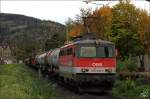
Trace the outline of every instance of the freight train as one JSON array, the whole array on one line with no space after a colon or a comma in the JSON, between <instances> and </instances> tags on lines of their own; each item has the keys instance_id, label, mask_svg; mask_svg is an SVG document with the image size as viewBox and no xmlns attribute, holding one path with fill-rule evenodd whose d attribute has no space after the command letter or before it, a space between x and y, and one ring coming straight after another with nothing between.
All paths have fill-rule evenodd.
<instances>
[{"instance_id":1,"label":"freight train","mask_svg":"<svg viewBox=\"0 0 150 99\"><path fill-rule=\"evenodd\" d=\"M84 36L78 40L78 39L71 43L65 45L59 48L54 49L40 55L35 56L37 57L32 57L26 60L26 63L31 66L38 68L42 71L45 71L48 75L52 75L52 74L62 82L66 83L71 86L75 86L81 91L81 87L87 89L97 88L101 90L111 90L112 87L116 77L116 51L115 46L112 42L106 41L89 36L88 37Z\"/></svg>"}]
</instances>

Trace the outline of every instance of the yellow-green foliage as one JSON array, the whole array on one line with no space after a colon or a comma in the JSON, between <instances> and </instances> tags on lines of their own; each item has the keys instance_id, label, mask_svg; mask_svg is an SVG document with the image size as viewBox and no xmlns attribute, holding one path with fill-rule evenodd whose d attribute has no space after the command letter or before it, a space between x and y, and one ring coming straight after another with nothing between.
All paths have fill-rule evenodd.
<instances>
[{"instance_id":1,"label":"yellow-green foliage","mask_svg":"<svg viewBox=\"0 0 150 99\"><path fill-rule=\"evenodd\" d=\"M28 67L22 64L13 64L9 65L0 65L0 99L50 99L52 96L53 98L57 96L57 92L54 87L52 83L51 83L45 79L41 78L38 77L37 72L36 72L32 70Z\"/></svg>"}]
</instances>

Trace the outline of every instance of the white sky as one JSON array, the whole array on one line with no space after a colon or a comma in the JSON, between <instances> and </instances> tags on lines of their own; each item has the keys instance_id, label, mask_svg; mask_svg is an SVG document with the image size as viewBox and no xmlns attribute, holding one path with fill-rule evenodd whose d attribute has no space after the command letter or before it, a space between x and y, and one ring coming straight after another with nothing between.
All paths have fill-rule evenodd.
<instances>
[{"instance_id":1,"label":"white sky","mask_svg":"<svg viewBox=\"0 0 150 99\"><path fill-rule=\"evenodd\" d=\"M55 22L63 23L63 25L68 18L69 17L74 18L75 16L76 15L80 13L79 9L81 8L85 8L90 7L93 9L95 9L97 7L101 7L101 5L89 4L84 3L86 2L81 2L84 0L76 0L70 1L65 0L67 1L59 0L52 1L44 0L45 1L40 0L36 1L37 0L30 0L32 1L26 0L27 1L23 0L22 1L16 0L0 0L0 12L4 13L8 13L19 14L30 16L41 19L48 20L57 21ZM132 3L133 3L138 7L146 10L149 11L149 8L150 4L146 1L132 1ZM111 6L116 4L118 2L112 1L95 1L96 3L101 4L106 4L110 2L110 4Z\"/></svg>"}]
</instances>

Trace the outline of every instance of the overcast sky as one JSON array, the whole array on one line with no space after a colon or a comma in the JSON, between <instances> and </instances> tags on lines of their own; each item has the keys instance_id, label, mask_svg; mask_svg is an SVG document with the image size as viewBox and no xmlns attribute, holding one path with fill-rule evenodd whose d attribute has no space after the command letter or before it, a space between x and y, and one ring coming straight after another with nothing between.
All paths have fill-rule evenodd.
<instances>
[{"instance_id":1,"label":"overcast sky","mask_svg":"<svg viewBox=\"0 0 150 99\"><path fill-rule=\"evenodd\" d=\"M54 1L50 0L51 1L46 0L42 1L38 0L39 1L34 0L28 1L30 0L21 0L23 1L15 0L0 0L0 12L4 13L8 13L21 14L34 17L41 19L48 20L57 21L55 22L63 23L63 25L68 18L69 17L74 18L75 16L76 15L80 13L80 8L84 8L91 7L93 9L95 9L97 7L101 7L101 5L89 4L84 3L86 2L81 2L84 0L77 0L69 1L65 0L67 1L58 0ZM131 2L136 5L138 7L146 10L149 11L149 3L146 1L135 1L135 0ZM110 6L114 5L119 1L106 1L108 2L101 1L96 1L92 3L104 4L108 4L109 3Z\"/></svg>"}]
</instances>

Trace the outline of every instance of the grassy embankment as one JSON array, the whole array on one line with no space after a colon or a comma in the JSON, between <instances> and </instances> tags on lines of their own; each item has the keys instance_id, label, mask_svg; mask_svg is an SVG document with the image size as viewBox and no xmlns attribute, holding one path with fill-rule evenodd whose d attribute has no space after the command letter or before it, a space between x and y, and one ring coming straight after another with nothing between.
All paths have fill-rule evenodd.
<instances>
[{"instance_id":1,"label":"grassy embankment","mask_svg":"<svg viewBox=\"0 0 150 99\"><path fill-rule=\"evenodd\" d=\"M150 99L150 84L146 84L142 83L143 82L139 80L141 79L136 80L128 79L124 80L120 80L116 81L116 82L113 89L113 94L117 96L121 96L130 97L130 99Z\"/></svg>"},{"instance_id":2,"label":"grassy embankment","mask_svg":"<svg viewBox=\"0 0 150 99\"><path fill-rule=\"evenodd\" d=\"M149 78L150 73L148 71L146 75L146 77L141 76L140 78L135 78L137 79L130 77L127 78L125 77L117 78L119 79L115 82L113 90L113 94L117 96L126 96L131 98L132 99L150 99L150 82L149 84L150 78ZM129 59L125 60L124 62L118 61L118 70L121 72L126 72L130 71L130 75L131 77L131 72L132 73L136 72L138 67L137 66L137 62L133 60L132 61L130 57ZM147 82L144 81L147 80Z\"/></svg>"},{"instance_id":3,"label":"grassy embankment","mask_svg":"<svg viewBox=\"0 0 150 99\"><path fill-rule=\"evenodd\" d=\"M57 90L55 88L56 85L53 84L47 80L40 77L38 77L38 73L34 71L30 68L22 64L11 64L9 65L0 65L0 99L53 99L57 97L58 97Z\"/></svg>"}]
</instances>

